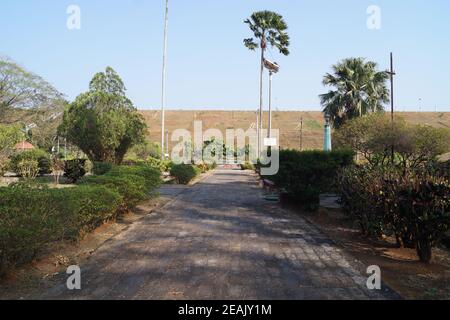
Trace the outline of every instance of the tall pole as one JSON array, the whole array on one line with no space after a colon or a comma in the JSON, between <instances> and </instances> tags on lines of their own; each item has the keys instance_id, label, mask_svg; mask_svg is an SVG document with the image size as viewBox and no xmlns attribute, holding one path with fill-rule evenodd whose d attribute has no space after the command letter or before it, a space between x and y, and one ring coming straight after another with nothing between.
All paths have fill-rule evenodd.
<instances>
[{"instance_id":1,"label":"tall pole","mask_svg":"<svg viewBox=\"0 0 450 320\"><path fill-rule=\"evenodd\" d=\"M264 62L265 58L264 55L264 51L266 47L265 38L265 33L264 31L262 35L261 46L261 67L260 74L260 102L259 119L259 123L258 144L258 158L261 158L262 148L261 142L262 142L263 118L263 84Z\"/></svg>"},{"instance_id":2,"label":"tall pole","mask_svg":"<svg viewBox=\"0 0 450 320\"><path fill-rule=\"evenodd\" d=\"M301 117L300 124L300 151L303 151L303 117Z\"/></svg>"},{"instance_id":3,"label":"tall pole","mask_svg":"<svg viewBox=\"0 0 450 320\"><path fill-rule=\"evenodd\" d=\"M259 118L260 120L259 114L259 110L257 110L256 113L256 125L257 139L259 139L260 135L260 125ZM258 141L257 148L257 158L259 158L260 152L260 145Z\"/></svg>"},{"instance_id":4,"label":"tall pole","mask_svg":"<svg viewBox=\"0 0 450 320\"><path fill-rule=\"evenodd\" d=\"M272 83L273 73L271 70L269 73L269 112L268 131L268 136L266 137L271 138L272 136Z\"/></svg>"},{"instance_id":5,"label":"tall pole","mask_svg":"<svg viewBox=\"0 0 450 320\"><path fill-rule=\"evenodd\" d=\"M167 38L168 24L169 4L169 0L166 0L165 20L164 33L164 39L163 56L162 79L162 84L161 107L161 143L162 159L165 159L165 111L166 97L165 93L166 79L166 75L167 53Z\"/></svg>"},{"instance_id":6,"label":"tall pole","mask_svg":"<svg viewBox=\"0 0 450 320\"><path fill-rule=\"evenodd\" d=\"M394 129L394 75L396 75L394 69L393 54L391 51L390 56L390 72L388 72L390 76L391 92L391 119L392 133ZM395 157L394 142L393 142L391 150L391 159L392 163L394 163Z\"/></svg>"}]
</instances>

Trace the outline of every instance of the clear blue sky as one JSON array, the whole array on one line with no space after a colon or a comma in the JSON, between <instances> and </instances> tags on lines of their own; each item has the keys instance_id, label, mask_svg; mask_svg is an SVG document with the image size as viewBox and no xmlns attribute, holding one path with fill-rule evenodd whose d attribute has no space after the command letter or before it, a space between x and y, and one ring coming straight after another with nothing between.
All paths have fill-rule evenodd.
<instances>
[{"instance_id":1,"label":"clear blue sky","mask_svg":"<svg viewBox=\"0 0 450 320\"><path fill-rule=\"evenodd\" d=\"M276 76L274 87L275 106L281 109L316 110L320 108L318 95L326 91L321 82L323 76L336 61L351 56L360 56L377 61L382 69L388 68L390 51L395 52L397 77L396 103L402 107L417 111L420 97L424 109L433 110L436 105L443 111L450 111L450 2L446 0L263 0L171 0L169 31L169 57L167 85L168 105L172 108L191 108L257 109L258 103L258 54L250 52L243 46L242 39L251 35L243 21L253 12L262 9L274 10L283 15L288 23L292 44L290 57L282 57L274 50L271 57L282 65L281 73ZM22 0L18 1L0 1L0 54L6 55L48 80L71 100L86 89L93 74L109 65L116 69L125 81L129 96L140 109L158 108L160 103L160 89L164 0L133 0L127 1L105 0ZM66 8L74 3L81 8L81 30L71 31L66 28ZM369 30L366 25L368 15L366 11L369 5L378 5L382 11L381 30Z\"/></svg>"}]
</instances>

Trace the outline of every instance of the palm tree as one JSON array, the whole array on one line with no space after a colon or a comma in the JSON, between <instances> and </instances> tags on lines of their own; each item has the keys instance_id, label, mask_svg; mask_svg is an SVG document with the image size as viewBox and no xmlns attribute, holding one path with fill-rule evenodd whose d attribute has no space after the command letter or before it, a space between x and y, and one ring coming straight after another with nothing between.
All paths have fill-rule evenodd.
<instances>
[{"instance_id":1,"label":"palm tree","mask_svg":"<svg viewBox=\"0 0 450 320\"><path fill-rule=\"evenodd\" d=\"M282 16L274 12L268 11L262 11L253 13L250 19L245 20L244 23L248 24L250 29L254 33L254 38L244 39L244 43L247 48L253 51L260 47L261 51L261 61L260 84L260 115L259 119L260 123L259 126L262 130L263 118L263 79L264 67L265 53L268 44L272 47L276 47L280 53L286 56L289 55L289 49L290 39L286 31L288 27ZM258 150L260 150L261 137L258 137Z\"/></svg>"},{"instance_id":2,"label":"palm tree","mask_svg":"<svg viewBox=\"0 0 450 320\"><path fill-rule=\"evenodd\" d=\"M324 85L334 87L336 90L330 90L328 93L320 95L321 102L324 107L324 112L330 116L336 128L340 127L344 123L352 118L359 117L370 112L384 111L384 104L389 102L389 91L386 85L389 75L386 71L377 71L377 64L374 62L366 62L364 58L349 58L342 61L332 67L334 74L325 74L323 82Z\"/></svg>"}]
</instances>

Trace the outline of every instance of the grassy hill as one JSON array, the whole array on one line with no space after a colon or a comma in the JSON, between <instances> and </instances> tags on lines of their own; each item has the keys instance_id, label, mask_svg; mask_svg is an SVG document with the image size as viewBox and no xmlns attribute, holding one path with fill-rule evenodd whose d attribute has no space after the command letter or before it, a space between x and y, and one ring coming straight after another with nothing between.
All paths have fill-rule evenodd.
<instances>
[{"instance_id":1,"label":"grassy hill","mask_svg":"<svg viewBox=\"0 0 450 320\"><path fill-rule=\"evenodd\" d=\"M282 148L291 148L300 149L300 119L303 118L303 149L321 149L323 145L323 129L324 121L322 112L311 112L281 111L273 113L273 128L280 130L280 142ZM256 116L255 112L242 111L166 111L166 129L171 133L177 129L186 129L193 132L193 125L194 121L199 120L203 121L203 129L215 128L220 129L223 133L228 128L242 129L246 130L251 127L255 127L256 120ZM407 113L397 113L397 117L402 117L408 122L414 124L425 124L437 127L445 127L450 128L450 112L442 113ZM152 141L160 142L161 137L160 111L141 111L148 124ZM264 117L265 128L267 127L268 115L267 112Z\"/></svg>"}]
</instances>

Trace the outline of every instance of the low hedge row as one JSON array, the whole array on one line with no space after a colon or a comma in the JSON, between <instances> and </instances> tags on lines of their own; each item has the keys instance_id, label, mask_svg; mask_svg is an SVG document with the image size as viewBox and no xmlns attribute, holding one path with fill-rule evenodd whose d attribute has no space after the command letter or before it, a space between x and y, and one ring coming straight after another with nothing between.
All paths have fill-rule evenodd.
<instances>
[{"instance_id":1,"label":"low hedge row","mask_svg":"<svg viewBox=\"0 0 450 320\"><path fill-rule=\"evenodd\" d=\"M280 153L280 167L277 175L266 177L275 183L277 187L283 190L289 198L307 207L312 209L318 206L321 193L334 191L335 187L335 180L339 171L344 167L351 165L354 161L354 153L350 151L334 151L330 152L316 151L306 151L302 152L294 150L282 150Z\"/></svg>"},{"instance_id":2,"label":"low hedge row","mask_svg":"<svg viewBox=\"0 0 450 320\"><path fill-rule=\"evenodd\" d=\"M193 165L185 164L179 164L177 165L173 165L170 172L171 176L175 178L179 184L187 184L190 182L199 175L202 171L199 167Z\"/></svg>"},{"instance_id":3,"label":"low hedge row","mask_svg":"<svg viewBox=\"0 0 450 320\"><path fill-rule=\"evenodd\" d=\"M31 185L22 183L0 189L0 275L10 268L30 261L47 245L52 242L62 240L76 240L106 221L113 219L124 210L132 207L149 194L160 184L160 172L147 166L139 166L137 167L115 167L107 174L103 176L95 176L83 179L78 185L72 188L53 189L37 184Z\"/></svg>"}]
</instances>

